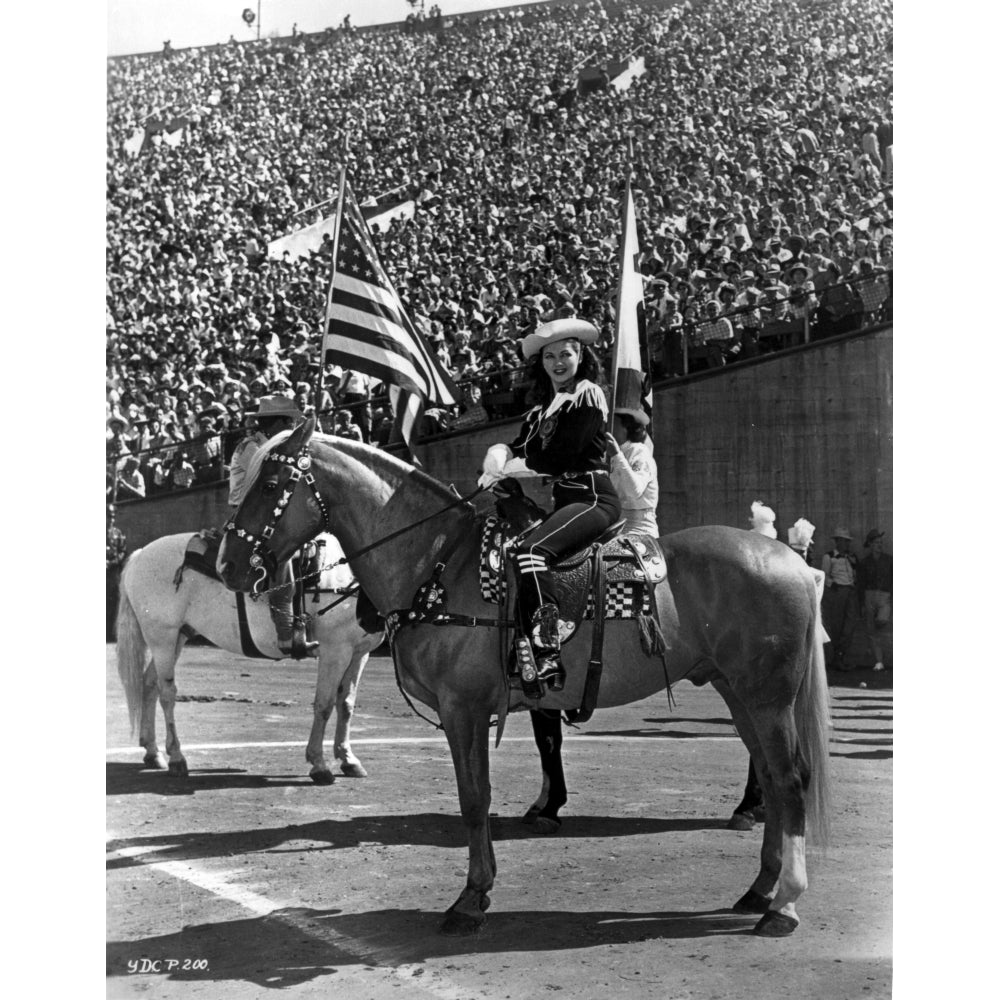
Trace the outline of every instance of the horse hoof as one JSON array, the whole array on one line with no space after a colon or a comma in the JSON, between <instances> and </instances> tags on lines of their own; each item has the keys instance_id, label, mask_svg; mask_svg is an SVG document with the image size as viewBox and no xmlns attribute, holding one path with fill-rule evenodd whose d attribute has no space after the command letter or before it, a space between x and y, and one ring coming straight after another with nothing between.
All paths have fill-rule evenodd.
<instances>
[{"instance_id":1,"label":"horse hoof","mask_svg":"<svg viewBox=\"0 0 1000 1000\"><path fill-rule=\"evenodd\" d=\"M325 786L333 785L335 780L333 773L328 769L323 769L310 772L310 777L314 784Z\"/></svg>"},{"instance_id":2,"label":"horse hoof","mask_svg":"<svg viewBox=\"0 0 1000 1000\"><path fill-rule=\"evenodd\" d=\"M744 813L734 813L727 825L727 829L735 831L752 831L755 825L755 821L752 814Z\"/></svg>"},{"instance_id":3,"label":"horse hoof","mask_svg":"<svg viewBox=\"0 0 1000 1000\"><path fill-rule=\"evenodd\" d=\"M760 822L764 822L766 819L766 806L762 804L755 807L752 812L754 820Z\"/></svg>"},{"instance_id":4,"label":"horse hoof","mask_svg":"<svg viewBox=\"0 0 1000 1000\"><path fill-rule=\"evenodd\" d=\"M143 762L144 769L163 770L167 770L167 761L162 754L149 754L144 757Z\"/></svg>"},{"instance_id":5,"label":"horse hoof","mask_svg":"<svg viewBox=\"0 0 1000 1000\"><path fill-rule=\"evenodd\" d=\"M470 915L456 910L448 910L439 929L440 934L448 936L467 936L477 933L485 922L485 914L478 919Z\"/></svg>"},{"instance_id":6,"label":"horse hoof","mask_svg":"<svg viewBox=\"0 0 1000 1000\"><path fill-rule=\"evenodd\" d=\"M364 778L368 776L367 772L363 766L359 763L341 763L340 770L345 776L353 778Z\"/></svg>"},{"instance_id":7,"label":"horse hoof","mask_svg":"<svg viewBox=\"0 0 1000 1000\"><path fill-rule=\"evenodd\" d=\"M776 911L768 910L754 928L754 933L759 936L774 937L785 937L791 935L798 926L798 920Z\"/></svg>"},{"instance_id":8,"label":"horse hoof","mask_svg":"<svg viewBox=\"0 0 1000 1000\"><path fill-rule=\"evenodd\" d=\"M532 824L532 828L535 833L546 835L550 835L555 833L561 828L561 821L557 818L552 818L539 815Z\"/></svg>"},{"instance_id":9,"label":"horse hoof","mask_svg":"<svg viewBox=\"0 0 1000 1000\"><path fill-rule=\"evenodd\" d=\"M522 818L522 823L528 825L532 825L540 812L540 808L534 805L529 808Z\"/></svg>"},{"instance_id":10,"label":"horse hoof","mask_svg":"<svg viewBox=\"0 0 1000 1000\"><path fill-rule=\"evenodd\" d=\"M737 913L748 914L767 914L772 900L753 890L749 890L733 905L732 910Z\"/></svg>"},{"instance_id":11,"label":"horse hoof","mask_svg":"<svg viewBox=\"0 0 1000 1000\"><path fill-rule=\"evenodd\" d=\"M188 767L186 761L183 760L179 761L172 761L169 763L168 770L170 776L175 777L184 778L188 777Z\"/></svg>"}]
</instances>

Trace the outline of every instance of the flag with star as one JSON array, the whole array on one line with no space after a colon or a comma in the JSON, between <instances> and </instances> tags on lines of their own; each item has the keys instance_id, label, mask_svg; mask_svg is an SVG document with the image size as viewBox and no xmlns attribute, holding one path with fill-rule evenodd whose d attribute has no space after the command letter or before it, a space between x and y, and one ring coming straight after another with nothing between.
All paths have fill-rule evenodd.
<instances>
[{"instance_id":1,"label":"flag with star","mask_svg":"<svg viewBox=\"0 0 1000 1000\"><path fill-rule=\"evenodd\" d=\"M408 316L396 291L381 265L367 225L350 186L345 182L341 203L337 243L334 249L334 272L328 301L322 351L324 362L367 374L391 387L390 400L401 436L411 455L415 428L425 405L450 406L457 402L458 393L452 381Z\"/></svg>"}]
</instances>

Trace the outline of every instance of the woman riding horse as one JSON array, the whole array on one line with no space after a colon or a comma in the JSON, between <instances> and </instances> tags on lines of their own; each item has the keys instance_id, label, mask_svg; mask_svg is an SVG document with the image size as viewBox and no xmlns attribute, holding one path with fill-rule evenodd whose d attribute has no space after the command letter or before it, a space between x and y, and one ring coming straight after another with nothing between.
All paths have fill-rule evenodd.
<instances>
[{"instance_id":1,"label":"woman riding horse","mask_svg":"<svg viewBox=\"0 0 1000 1000\"><path fill-rule=\"evenodd\" d=\"M534 403L512 445L496 444L487 451L478 485L489 488L505 477L535 475L553 477L553 512L518 542L515 554L519 583L516 617L521 637L529 637L539 682L558 692L564 688L566 676L560 659L559 612L548 569L559 559L594 542L621 516L621 503L605 468L607 404L599 383L600 365L589 345L595 343L599 334L592 324L574 317L542 324L521 343L533 385L529 399Z\"/></svg>"}]
</instances>

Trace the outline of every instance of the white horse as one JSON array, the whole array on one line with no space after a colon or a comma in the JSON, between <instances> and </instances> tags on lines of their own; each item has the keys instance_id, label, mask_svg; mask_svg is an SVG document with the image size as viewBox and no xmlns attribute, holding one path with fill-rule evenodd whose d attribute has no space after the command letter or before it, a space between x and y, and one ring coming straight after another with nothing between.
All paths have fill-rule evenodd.
<instances>
[{"instance_id":1,"label":"white horse","mask_svg":"<svg viewBox=\"0 0 1000 1000\"><path fill-rule=\"evenodd\" d=\"M220 582L186 566L177 585L174 580L193 532L163 536L131 554L122 569L117 627L117 667L126 695L133 736L138 722L139 743L145 750L144 765L184 777L188 771L173 718L176 696L175 665L192 630L233 654L248 655L248 640L265 658L282 659L266 600L245 600L245 615L241 621L237 597ZM333 752L344 776L365 777L367 772L350 747L350 725L361 675L371 652L382 643L384 632L367 633L355 620L356 596L350 596L322 615L314 613L315 637L320 643L313 723L306 751L313 782L329 785L335 780L323 754L325 728L336 703L337 717ZM322 590L329 590L316 612L337 599L332 588L343 588L351 579L345 566L337 570L326 570L320 580ZM156 744L155 711L157 695L165 717L167 761ZM343 552L334 536L328 536L324 563L332 562Z\"/></svg>"}]
</instances>

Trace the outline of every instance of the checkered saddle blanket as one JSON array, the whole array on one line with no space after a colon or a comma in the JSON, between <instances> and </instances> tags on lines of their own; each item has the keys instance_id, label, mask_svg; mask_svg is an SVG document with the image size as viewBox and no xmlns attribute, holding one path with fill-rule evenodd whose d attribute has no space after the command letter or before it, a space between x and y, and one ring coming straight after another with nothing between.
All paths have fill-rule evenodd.
<instances>
[{"instance_id":1,"label":"checkered saddle blanket","mask_svg":"<svg viewBox=\"0 0 1000 1000\"><path fill-rule=\"evenodd\" d=\"M653 590L666 576L666 559L657 539L645 535L626 532L600 546L606 584L605 619L632 619L652 613ZM485 520L481 544L479 569L482 598L500 606L512 592L513 566L509 564L509 548L518 534L510 523L492 515ZM591 546L557 564L551 571L559 602L561 621L574 623L573 632L580 620L594 618L594 547Z\"/></svg>"}]
</instances>

